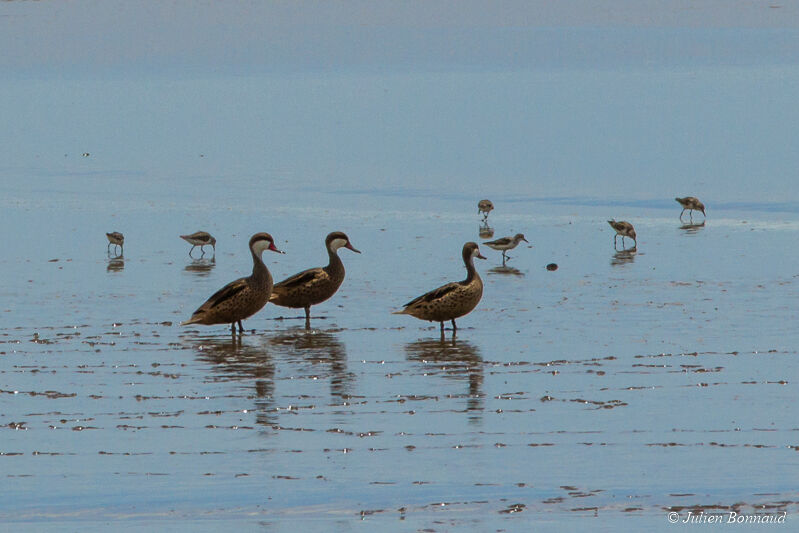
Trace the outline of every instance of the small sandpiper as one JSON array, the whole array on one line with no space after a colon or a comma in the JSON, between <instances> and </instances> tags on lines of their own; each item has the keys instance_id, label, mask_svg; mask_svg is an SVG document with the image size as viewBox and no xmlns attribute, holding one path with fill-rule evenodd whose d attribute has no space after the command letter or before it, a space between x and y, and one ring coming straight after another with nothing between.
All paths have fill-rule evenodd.
<instances>
[{"instance_id":1,"label":"small sandpiper","mask_svg":"<svg viewBox=\"0 0 799 533\"><path fill-rule=\"evenodd\" d=\"M610 226L614 229L616 233L614 236L614 248L617 244L617 238L620 234L622 237L622 246L624 246L624 237L628 237L632 238L637 247L636 233L632 224L625 221L621 221L609 220L608 222Z\"/></svg>"},{"instance_id":2,"label":"small sandpiper","mask_svg":"<svg viewBox=\"0 0 799 533\"><path fill-rule=\"evenodd\" d=\"M689 216L692 222L692 214L693 210L697 210L701 212L705 217L705 206L698 198L689 196L689 197L680 198L678 197L674 199L683 207L680 215L680 219L682 222L682 216L687 209L689 212Z\"/></svg>"},{"instance_id":3,"label":"small sandpiper","mask_svg":"<svg viewBox=\"0 0 799 533\"><path fill-rule=\"evenodd\" d=\"M523 234L519 233L512 237L504 237L496 240L485 242L483 244L495 250L502 251L503 265L510 257L506 255L506 251L513 249L522 241L529 243L526 239Z\"/></svg>"},{"instance_id":4,"label":"small sandpiper","mask_svg":"<svg viewBox=\"0 0 799 533\"><path fill-rule=\"evenodd\" d=\"M490 200L484 199L478 202L478 214L483 213L483 221L486 221L489 213L494 209L493 203Z\"/></svg>"},{"instance_id":5,"label":"small sandpiper","mask_svg":"<svg viewBox=\"0 0 799 533\"><path fill-rule=\"evenodd\" d=\"M204 245L211 245L215 253L215 247L216 239L206 231L198 231L188 235L181 235L179 237L192 244L192 248L190 249L189 254L191 256L193 251L196 246L200 246L201 248L202 255L204 255Z\"/></svg>"},{"instance_id":6,"label":"small sandpiper","mask_svg":"<svg viewBox=\"0 0 799 533\"><path fill-rule=\"evenodd\" d=\"M122 253L124 253L124 236L122 233L114 231L116 232L105 233L109 242L107 250L110 255L110 246L113 244L115 247L115 253L116 251L116 247L119 246Z\"/></svg>"}]
</instances>

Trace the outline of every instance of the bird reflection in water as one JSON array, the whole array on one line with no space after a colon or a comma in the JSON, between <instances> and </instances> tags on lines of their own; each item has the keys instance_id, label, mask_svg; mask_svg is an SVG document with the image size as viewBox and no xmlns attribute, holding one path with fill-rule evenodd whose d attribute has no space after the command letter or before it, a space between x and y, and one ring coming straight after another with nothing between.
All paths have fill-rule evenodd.
<instances>
[{"instance_id":1,"label":"bird reflection in water","mask_svg":"<svg viewBox=\"0 0 799 533\"><path fill-rule=\"evenodd\" d=\"M487 222L484 223L479 226L479 237L482 239L491 238L494 234L494 229L489 226Z\"/></svg>"},{"instance_id":2,"label":"bird reflection in water","mask_svg":"<svg viewBox=\"0 0 799 533\"><path fill-rule=\"evenodd\" d=\"M691 223L680 225L680 229L684 231L685 234L690 235L697 233L705 227L705 221L701 221L703 222L697 224Z\"/></svg>"},{"instance_id":3,"label":"bird reflection in water","mask_svg":"<svg viewBox=\"0 0 799 533\"><path fill-rule=\"evenodd\" d=\"M108 261L107 268L107 272L119 272L123 270L125 265L124 258L121 254L118 256L111 256Z\"/></svg>"},{"instance_id":4,"label":"bird reflection in water","mask_svg":"<svg viewBox=\"0 0 799 533\"><path fill-rule=\"evenodd\" d=\"M497 266L492 268L487 271L489 275L490 274L506 275L511 276L523 277L526 275L518 269L504 265L502 266Z\"/></svg>"},{"instance_id":5,"label":"bird reflection in water","mask_svg":"<svg viewBox=\"0 0 799 533\"><path fill-rule=\"evenodd\" d=\"M468 342L454 338L447 340L443 337L439 340L428 339L405 344L407 360L422 363L426 374L440 374L447 378L468 381L468 393L466 397L466 411L470 414L469 421L475 423L481 421L484 395L482 391L482 385L484 380L483 365L483 360L477 347Z\"/></svg>"},{"instance_id":6,"label":"bird reflection in water","mask_svg":"<svg viewBox=\"0 0 799 533\"><path fill-rule=\"evenodd\" d=\"M633 246L633 247L627 249L616 251L613 256L611 260L611 266L621 266L629 263L633 263L635 259L637 252L637 247Z\"/></svg>"},{"instance_id":7,"label":"bird reflection in water","mask_svg":"<svg viewBox=\"0 0 799 533\"><path fill-rule=\"evenodd\" d=\"M272 426L277 424L274 401L275 385L275 366L264 344L247 338L245 342L240 335L232 335L228 337L192 338L197 360L210 364L213 367L208 381L219 382L232 382L253 383L255 391L255 420L258 425Z\"/></svg>"},{"instance_id":8,"label":"bird reflection in water","mask_svg":"<svg viewBox=\"0 0 799 533\"><path fill-rule=\"evenodd\" d=\"M188 273L203 277L208 275L215 266L215 255L209 259L196 259L185 266L184 271Z\"/></svg>"},{"instance_id":9,"label":"bird reflection in water","mask_svg":"<svg viewBox=\"0 0 799 533\"><path fill-rule=\"evenodd\" d=\"M333 398L345 399L349 396L354 379L354 375L347 370L347 355L345 346L338 338L334 331L310 330L298 327L289 329L283 334L273 337L270 341L273 347L272 351L281 354L281 358L305 368L308 373L330 381L330 393Z\"/></svg>"}]
</instances>

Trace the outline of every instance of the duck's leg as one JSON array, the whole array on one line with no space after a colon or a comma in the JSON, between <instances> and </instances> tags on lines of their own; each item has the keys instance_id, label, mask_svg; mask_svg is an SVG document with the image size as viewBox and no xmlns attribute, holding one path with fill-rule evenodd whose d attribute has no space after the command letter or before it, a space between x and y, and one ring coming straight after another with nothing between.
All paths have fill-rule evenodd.
<instances>
[{"instance_id":1,"label":"duck's leg","mask_svg":"<svg viewBox=\"0 0 799 533\"><path fill-rule=\"evenodd\" d=\"M306 329L310 329L310 306L305 306L305 327Z\"/></svg>"}]
</instances>

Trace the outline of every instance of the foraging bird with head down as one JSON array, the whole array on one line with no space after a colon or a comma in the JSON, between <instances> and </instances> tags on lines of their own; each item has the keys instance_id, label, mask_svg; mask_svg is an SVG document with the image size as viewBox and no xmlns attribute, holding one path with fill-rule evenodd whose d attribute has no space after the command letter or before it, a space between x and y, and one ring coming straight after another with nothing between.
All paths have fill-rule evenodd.
<instances>
[{"instance_id":1,"label":"foraging bird with head down","mask_svg":"<svg viewBox=\"0 0 799 533\"><path fill-rule=\"evenodd\" d=\"M622 246L624 246L624 238L628 237L632 238L637 247L636 233L632 224L626 221L622 221L608 220L609 225L614 229L616 233L614 236L614 247L616 246L617 238L620 234L622 237Z\"/></svg>"},{"instance_id":2,"label":"foraging bird with head down","mask_svg":"<svg viewBox=\"0 0 799 533\"><path fill-rule=\"evenodd\" d=\"M241 321L253 315L264 307L269 300L273 286L273 279L261 256L264 250L268 250L279 253L283 253L275 247L273 238L270 234L263 232L252 236L249 243L253 264L252 274L229 283L215 293L192 314L191 318L181 323L181 325L198 324L208 325L223 324L231 323L231 333L235 335L237 323L241 334L244 329Z\"/></svg>"},{"instance_id":3,"label":"foraging bird with head down","mask_svg":"<svg viewBox=\"0 0 799 533\"><path fill-rule=\"evenodd\" d=\"M682 217L685 211L688 210L690 219L692 220L692 212L695 210L702 212L703 216L706 216L705 211L705 206L698 198L689 196L684 198L676 197L675 199L683 208L680 214L680 220L682 220Z\"/></svg>"},{"instance_id":4,"label":"foraging bird with head down","mask_svg":"<svg viewBox=\"0 0 799 533\"><path fill-rule=\"evenodd\" d=\"M478 245L473 242L466 242L462 250L462 258L467 271L467 276L465 280L446 284L422 295L405 304L404 309L393 314L406 314L422 320L439 322L442 336L444 332L444 321L451 321L454 333L457 329L455 319L464 316L473 310L481 299L483 290L483 283L473 264L473 258L486 259L480 253Z\"/></svg>"},{"instance_id":5,"label":"foraging bird with head down","mask_svg":"<svg viewBox=\"0 0 799 533\"><path fill-rule=\"evenodd\" d=\"M484 199L478 202L478 214L483 213L483 221L486 221L489 213L494 209L493 203L490 200Z\"/></svg>"},{"instance_id":6,"label":"foraging bird with head down","mask_svg":"<svg viewBox=\"0 0 799 533\"><path fill-rule=\"evenodd\" d=\"M296 274L274 285L270 299L272 303L280 306L292 308L304 308L306 321L305 325L306 329L310 329L310 307L325 301L334 295L341 285L345 277L345 271L343 263L337 254L338 250L343 247L357 253L362 253L353 247L345 232L336 231L326 235L325 244L329 259L328 266L309 269Z\"/></svg>"},{"instance_id":7,"label":"foraging bird with head down","mask_svg":"<svg viewBox=\"0 0 799 533\"><path fill-rule=\"evenodd\" d=\"M190 248L189 254L191 257L193 249L197 246L201 246L201 252L204 256L204 245L211 245L215 254L215 249L216 239L206 231L198 231L194 233L186 235L181 235L179 237L193 245L191 249Z\"/></svg>"},{"instance_id":8,"label":"foraging bird with head down","mask_svg":"<svg viewBox=\"0 0 799 533\"><path fill-rule=\"evenodd\" d=\"M124 253L124 236L122 233L114 231L115 232L106 233L107 238L109 242L107 248L108 253L110 253L110 247L112 244L116 247L119 246L122 253Z\"/></svg>"}]
</instances>

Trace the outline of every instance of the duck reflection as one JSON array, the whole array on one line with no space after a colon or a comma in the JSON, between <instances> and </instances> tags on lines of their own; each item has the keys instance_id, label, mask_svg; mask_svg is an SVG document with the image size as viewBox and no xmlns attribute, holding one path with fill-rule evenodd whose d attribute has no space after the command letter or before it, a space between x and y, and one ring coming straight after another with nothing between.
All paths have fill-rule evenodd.
<instances>
[{"instance_id":1,"label":"duck reflection","mask_svg":"<svg viewBox=\"0 0 799 533\"><path fill-rule=\"evenodd\" d=\"M281 353L285 359L295 364L306 367L309 373L330 380L330 393L333 398L344 399L349 396L355 376L347 370L347 355L345 346L332 331L310 330L298 327L290 329L283 334L269 339L274 351Z\"/></svg>"},{"instance_id":2,"label":"duck reflection","mask_svg":"<svg viewBox=\"0 0 799 533\"><path fill-rule=\"evenodd\" d=\"M209 259L195 259L184 267L185 272L199 276L208 276L211 271L215 266L215 255Z\"/></svg>"},{"instance_id":3,"label":"duck reflection","mask_svg":"<svg viewBox=\"0 0 799 533\"><path fill-rule=\"evenodd\" d=\"M118 256L110 256L108 261L107 268L107 272L119 272L123 270L125 265L124 258L121 254Z\"/></svg>"},{"instance_id":4,"label":"duck reflection","mask_svg":"<svg viewBox=\"0 0 799 533\"><path fill-rule=\"evenodd\" d=\"M275 366L264 344L260 341L253 345L249 336L246 343L238 334L229 337L210 337L192 340L197 360L210 364L214 370L209 379L213 381L228 381L245 382L254 381L255 395L255 418L257 424L269 426L277 424L274 407L275 379Z\"/></svg>"},{"instance_id":5,"label":"duck reflection","mask_svg":"<svg viewBox=\"0 0 799 533\"><path fill-rule=\"evenodd\" d=\"M466 411L470 413L470 422L480 422L483 406L483 398L482 385L484 380L483 367L483 360L475 346L468 342L454 338L447 340L442 337L440 340L421 340L406 344L405 349L408 360L424 364L424 371L429 374L441 374L447 378L468 381L468 391L466 405Z\"/></svg>"},{"instance_id":6,"label":"duck reflection","mask_svg":"<svg viewBox=\"0 0 799 533\"><path fill-rule=\"evenodd\" d=\"M489 226L487 222L486 222L479 226L479 237L484 239L485 238L489 238L493 237L494 233L494 229Z\"/></svg>"},{"instance_id":7,"label":"duck reflection","mask_svg":"<svg viewBox=\"0 0 799 533\"><path fill-rule=\"evenodd\" d=\"M508 275L512 276L523 277L526 275L518 269L504 265L491 268L486 272L489 274Z\"/></svg>"},{"instance_id":8,"label":"duck reflection","mask_svg":"<svg viewBox=\"0 0 799 533\"><path fill-rule=\"evenodd\" d=\"M633 245L633 247L615 252L611 260L611 266L621 266L630 263L634 262L637 251L637 247Z\"/></svg>"},{"instance_id":9,"label":"duck reflection","mask_svg":"<svg viewBox=\"0 0 799 533\"><path fill-rule=\"evenodd\" d=\"M705 227L705 220L700 223L691 223L680 225L680 229L684 231L685 234L689 235L697 233Z\"/></svg>"}]
</instances>

